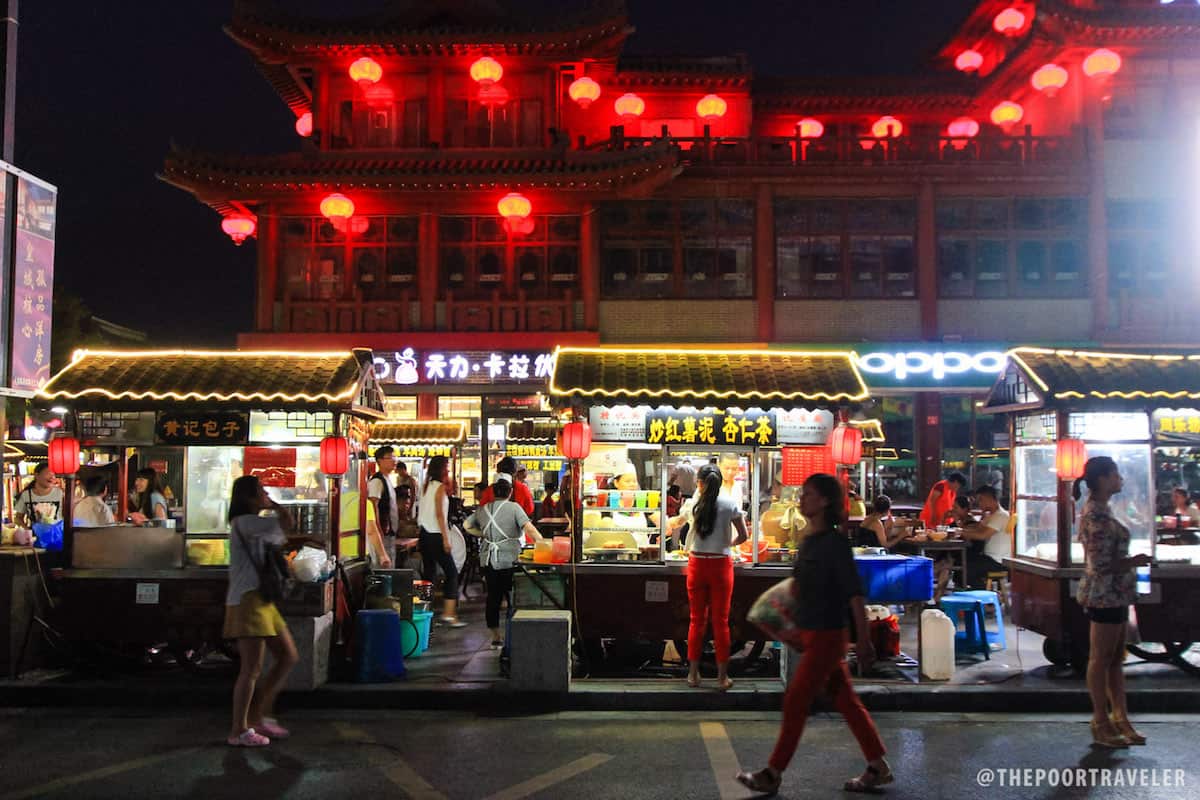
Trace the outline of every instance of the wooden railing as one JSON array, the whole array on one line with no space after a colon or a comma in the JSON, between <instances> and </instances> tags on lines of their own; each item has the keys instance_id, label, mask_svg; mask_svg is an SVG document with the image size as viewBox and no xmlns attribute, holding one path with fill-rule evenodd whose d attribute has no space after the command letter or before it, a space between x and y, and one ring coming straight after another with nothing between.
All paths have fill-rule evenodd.
<instances>
[{"instance_id":1,"label":"wooden railing","mask_svg":"<svg viewBox=\"0 0 1200 800\"><path fill-rule=\"evenodd\" d=\"M633 137L625 135L621 126L611 128L610 139L585 146L589 150L623 150L644 147L667 140L678 148L681 162L686 166L824 166L835 165L858 166L943 163L1041 164L1080 161L1085 158L1086 150L1081 136L1034 136L1029 127L1020 135L1006 135L989 128L972 138L959 138L942 135L910 134L892 138L852 135L829 135L813 139L794 137L762 136L747 138L706 135L694 137L672 137L665 127L658 137Z\"/></svg>"},{"instance_id":2,"label":"wooden railing","mask_svg":"<svg viewBox=\"0 0 1200 800\"><path fill-rule=\"evenodd\" d=\"M568 290L556 299L530 298L525 291L518 291L517 297L506 297L498 290L485 298L461 298L448 291L445 299L445 329L455 331L569 331L575 329L575 295ZM406 296L402 299L386 301L285 299L281 304L281 319L278 324L278 331L298 333L323 333L400 332L420 329L420 325L412 323L417 313L413 298Z\"/></svg>"}]
</instances>

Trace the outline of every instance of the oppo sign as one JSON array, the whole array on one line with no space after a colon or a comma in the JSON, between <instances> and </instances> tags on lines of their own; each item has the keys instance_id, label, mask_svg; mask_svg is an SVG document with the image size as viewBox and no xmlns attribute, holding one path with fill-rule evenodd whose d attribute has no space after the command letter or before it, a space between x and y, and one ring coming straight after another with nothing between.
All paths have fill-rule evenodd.
<instances>
[{"instance_id":1,"label":"oppo sign","mask_svg":"<svg viewBox=\"0 0 1200 800\"><path fill-rule=\"evenodd\" d=\"M950 376L963 375L978 377L999 375L1004 369L1007 359L1005 353L996 351L986 351L975 353L952 351L927 352L923 351L907 351L903 352L875 352L863 355L855 354L855 361L862 372L873 375L887 376L898 382L903 382L914 376L927 377L939 382Z\"/></svg>"}]
</instances>

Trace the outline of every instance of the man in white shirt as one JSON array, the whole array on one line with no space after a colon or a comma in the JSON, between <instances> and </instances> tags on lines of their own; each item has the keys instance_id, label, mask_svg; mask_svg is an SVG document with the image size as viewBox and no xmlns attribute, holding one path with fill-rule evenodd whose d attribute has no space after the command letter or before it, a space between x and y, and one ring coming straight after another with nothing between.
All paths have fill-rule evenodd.
<instances>
[{"instance_id":1,"label":"man in white shirt","mask_svg":"<svg viewBox=\"0 0 1200 800\"><path fill-rule=\"evenodd\" d=\"M102 475L94 475L86 479L84 485L86 497L73 508L73 524L75 528L91 528L116 524L113 513L105 501L108 490L108 479Z\"/></svg>"},{"instance_id":2,"label":"man in white shirt","mask_svg":"<svg viewBox=\"0 0 1200 800\"><path fill-rule=\"evenodd\" d=\"M996 491L991 485L978 487L975 494L977 504L984 515L979 523L966 527L962 532L963 538L969 541L982 543L982 552L969 551L966 566L968 586L977 587L984 585L987 573L1006 571L1001 559L1012 557L1012 535L1009 527L1010 514L1000 506Z\"/></svg>"},{"instance_id":3,"label":"man in white shirt","mask_svg":"<svg viewBox=\"0 0 1200 800\"><path fill-rule=\"evenodd\" d=\"M375 456L378 470L368 482L368 498L374 510L376 525L368 528L368 538L372 557L385 569L392 566L395 554L395 541L400 522L399 513L399 506L391 476L395 469L395 460L393 447L384 446L377 449Z\"/></svg>"}]
</instances>

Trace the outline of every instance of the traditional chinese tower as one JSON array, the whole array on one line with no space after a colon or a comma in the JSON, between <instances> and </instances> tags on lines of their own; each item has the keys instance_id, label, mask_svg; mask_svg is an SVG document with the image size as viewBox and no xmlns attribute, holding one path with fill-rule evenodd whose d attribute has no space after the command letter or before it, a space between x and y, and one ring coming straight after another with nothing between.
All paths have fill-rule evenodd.
<instances>
[{"instance_id":1,"label":"traditional chinese tower","mask_svg":"<svg viewBox=\"0 0 1200 800\"><path fill-rule=\"evenodd\" d=\"M1184 343L1196 341L1197 184L1200 167L1200 5L1182 0L977 0L946 24L946 44L922 73L838 80L754 77L747 57L631 58L621 54L631 28L622 2L565 3L549 14L541 1L495 0L376 3L379 12L365 17L339 7L326 17L300 16L282 3L239 1L227 29L296 116L297 150L267 158L177 151L168 155L162 177L212 207L235 243L255 239L258 252L257 313L242 345L285 347L368 346L385 353L413 347L422 366L429 348L545 352L560 344L595 342L777 344L888 342Z\"/></svg>"}]
</instances>

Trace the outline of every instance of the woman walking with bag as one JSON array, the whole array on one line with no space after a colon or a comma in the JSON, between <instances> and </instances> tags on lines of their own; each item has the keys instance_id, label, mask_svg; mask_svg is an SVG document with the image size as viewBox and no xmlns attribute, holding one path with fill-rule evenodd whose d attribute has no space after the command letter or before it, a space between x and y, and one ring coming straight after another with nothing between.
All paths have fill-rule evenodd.
<instances>
[{"instance_id":1,"label":"woman walking with bag","mask_svg":"<svg viewBox=\"0 0 1200 800\"><path fill-rule=\"evenodd\" d=\"M687 684L695 689L701 685L700 669L705 630L711 617L719 690L726 691L734 685L727 673L730 654L729 612L733 586L733 547L745 541L748 536L740 506L728 493L722 493L723 474L716 465L706 464L698 471L696 479L697 495L688 503L686 511L668 521L668 530L679 528L686 522L691 526L687 546L690 553L686 576L690 616L688 643L689 674Z\"/></svg>"},{"instance_id":2,"label":"woman walking with bag","mask_svg":"<svg viewBox=\"0 0 1200 800\"><path fill-rule=\"evenodd\" d=\"M467 624L460 621L456 613L458 594L458 570L452 555L453 550L448 519L450 504L446 486L449 461L445 456L436 456L429 460L426 470L426 480L418 508L419 548L422 558L424 579L434 583L439 565L446 576L443 591L443 611L440 622L450 627L463 627Z\"/></svg>"},{"instance_id":3,"label":"woman walking with bag","mask_svg":"<svg viewBox=\"0 0 1200 800\"><path fill-rule=\"evenodd\" d=\"M520 505L512 500L513 484L500 478L492 486L493 501L481 506L465 520L465 527L469 532L482 538L479 560L487 584L487 595L485 611L486 624L492 635L491 647L498 648L503 645L499 619L501 602L512 590L514 573L526 534L536 542L543 538Z\"/></svg>"},{"instance_id":4,"label":"woman walking with bag","mask_svg":"<svg viewBox=\"0 0 1200 800\"><path fill-rule=\"evenodd\" d=\"M840 530L845 502L841 485L833 475L815 474L804 483L801 499L801 511L810 524L796 560L793 575L794 607L790 610L803 647L802 658L785 693L782 728L767 767L756 772L741 772L736 780L755 791L773 795L780 789L782 774L795 754L815 695L826 688L832 693L837 710L845 717L868 763L863 774L844 783L844 791L866 792L893 781L892 771L884 758L885 750L872 719L853 690L849 671L845 660L847 611L852 610L857 633L857 658L862 669L874 659L874 651L870 641L862 589L848 538Z\"/></svg>"},{"instance_id":5,"label":"woman walking with bag","mask_svg":"<svg viewBox=\"0 0 1200 800\"><path fill-rule=\"evenodd\" d=\"M1136 598L1136 567L1151 565L1151 557L1145 554L1129 556L1130 532L1113 515L1108 500L1123 489L1123 479L1113 458L1098 456L1087 460L1083 477L1075 481L1072 494L1076 501L1081 500L1080 484L1085 482L1090 492L1081 515L1078 536L1085 552L1085 569L1076 598L1090 620L1090 646L1086 680L1093 707L1093 718L1090 725L1094 743L1107 749L1146 744L1146 738L1132 727L1128 717L1123 669L1129 608Z\"/></svg>"},{"instance_id":6,"label":"woman walking with bag","mask_svg":"<svg viewBox=\"0 0 1200 800\"><path fill-rule=\"evenodd\" d=\"M263 582L264 572L273 569L270 559L278 557L278 550L287 542L273 503L256 476L242 476L233 482L228 516L231 524L229 580L223 637L237 640L240 667L233 694L232 728L226 742L231 746L256 747L269 745L271 738L286 738L290 733L274 719L274 702L288 674L298 660L295 644L286 625L273 600L263 596L271 593ZM259 679L266 648L270 650L274 664L264 679Z\"/></svg>"}]
</instances>

